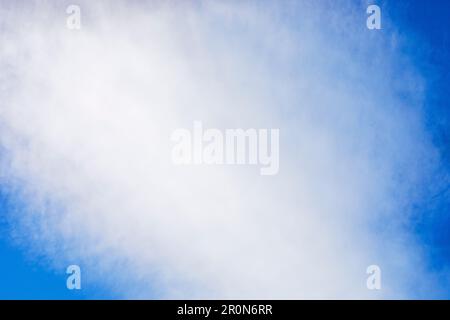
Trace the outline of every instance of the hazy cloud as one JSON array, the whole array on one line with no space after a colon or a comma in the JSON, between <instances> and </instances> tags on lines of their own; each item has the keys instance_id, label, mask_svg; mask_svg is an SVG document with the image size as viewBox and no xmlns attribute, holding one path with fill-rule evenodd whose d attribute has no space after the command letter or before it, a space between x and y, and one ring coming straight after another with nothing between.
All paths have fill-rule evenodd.
<instances>
[{"instance_id":1,"label":"hazy cloud","mask_svg":"<svg viewBox=\"0 0 450 320\"><path fill-rule=\"evenodd\" d=\"M365 5L347 1L266 2L251 1L171 3L101 2L81 1L81 30L71 30L66 27L66 5L40 2L1 5L0 90L0 141L2 148L2 186L15 189L14 194L27 202L27 210L10 215L25 231L29 245L44 251L56 264L65 259L87 265L92 274L127 297L198 298L369 298L409 296L407 289L415 288L414 295L433 283L422 262L420 249L403 227L413 200L421 197L423 179L434 166L436 156L422 125L421 107L424 83L407 58L400 55L401 38L385 18L382 30L367 30ZM278 176L260 176L255 166L174 166L171 161L171 133L177 128L189 128L195 119L212 128L280 128L280 160ZM366 266L378 264L383 272L383 290L377 292L366 290Z\"/></svg>"}]
</instances>

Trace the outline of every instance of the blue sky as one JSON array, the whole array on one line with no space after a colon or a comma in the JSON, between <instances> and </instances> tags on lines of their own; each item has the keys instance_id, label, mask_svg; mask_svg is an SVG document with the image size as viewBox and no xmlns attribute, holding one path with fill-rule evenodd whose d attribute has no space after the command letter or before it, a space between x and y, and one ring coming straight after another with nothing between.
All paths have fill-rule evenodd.
<instances>
[{"instance_id":1,"label":"blue sky","mask_svg":"<svg viewBox=\"0 0 450 320\"><path fill-rule=\"evenodd\" d=\"M448 95L450 91L450 30L448 26L450 19L450 2L443 0L409 0L399 1L391 0L372 2L381 6L383 15L389 16L389 20L407 41L402 44L403 54L407 56L427 82L426 92L423 112L426 129L442 158L439 165L427 179L428 184L421 187L427 196L412 204L411 212L403 227L412 231L414 238L425 249L425 264L428 269L438 271L450 270L450 114ZM102 282L89 282L90 286L79 291L66 289L66 276L64 265L72 263L64 257L56 265L48 262L46 257L35 252L31 254L26 242L13 240L18 229L15 221L11 217L11 211L18 212L28 207L3 190L0 195L0 299L73 299L116 298L120 296L117 292L111 293ZM442 283L450 283L450 278L445 272L438 275ZM438 297L450 298L449 294L444 293ZM389 32L389 24L383 26L384 31ZM91 265L82 270L91 270ZM152 297L158 297L157 290Z\"/></svg>"},{"instance_id":2,"label":"blue sky","mask_svg":"<svg viewBox=\"0 0 450 320\"><path fill-rule=\"evenodd\" d=\"M13 227L9 222L4 213L12 211L10 199L2 193L0 197L0 208L2 215L0 222L0 254L2 262L0 266L1 281L0 292L0 299L83 299L89 296L83 290L68 290L66 287L66 277L65 270L55 270L47 264L42 262L42 256L36 256L32 257L26 252L25 248L12 240L11 232ZM15 208L17 209L17 202Z\"/></svg>"},{"instance_id":3,"label":"blue sky","mask_svg":"<svg viewBox=\"0 0 450 320\"><path fill-rule=\"evenodd\" d=\"M57 274L53 270L49 270L44 266L36 265L35 261L28 259L25 253L21 251L21 248L13 244L9 236L10 227L2 215L1 231L0 252L2 259L0 270L1 274L1 278L0 299L70 299L81 295L78 294L74 295L73 292L69 292L65 287L64 272L62 271ZM1 197L1 208L3 215L8 209L5 197Z\"/></svg>"},{"instance_id":4,"label":"blue sky","mask_svg":"<svg viewBox=\"0 0 450 320\"><path fill-rule=\"evenodd\" d=\"M430 256L430 265L437 269L447 267L450 263L450 177L449 173L450 167L450 108L448 100L448 93L450 89L450 31L448 27L448 23L450 16L450 3L446 1L435 0L430 2L408 0L410 1L390 1L386 2L394 21L398 21L401 30L412 39L411 43L406 52L412 57L429 82L425 105L425 110L428 128L443 157L442 168L431 181L436 187L430 197L422 203L418 203L415 210L416 217L412 223L420 240L427 246Z\"/></svg>"}]
</instances>

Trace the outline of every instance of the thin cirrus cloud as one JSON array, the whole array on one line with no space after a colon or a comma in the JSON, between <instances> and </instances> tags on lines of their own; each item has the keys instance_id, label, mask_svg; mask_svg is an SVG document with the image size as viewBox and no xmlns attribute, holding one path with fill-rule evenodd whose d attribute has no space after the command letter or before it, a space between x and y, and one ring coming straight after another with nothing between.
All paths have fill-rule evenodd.
<instances>
[{"instance_id":1,"label":"thin cirrus cloud","mask_svg":"<svg viewBox=\"0 0 450 320\"><path fill-rule=\"evenodd\" d=\"M38 1L32 3L2 4L0 120L1 166L2 188L25 203L23 210L8 214L28 250L43 252L56 269L68 261L83 265L84 287L100 282L121 297L172 298L376 298L420 297L443 289L425 265L422 249L406 226L412 202L423 197L423 183L437 165L438 157L424 127L421 106L426 85L413 63L401 54L402 38L387 17L382 30L367 30L365 2L337 1L266 2L252 1L167 3L81 2L82 28L77 31L66 28L66 5ZM171 133L178 128L190 128L197 119L210 128L280 128L280 170L276 176L260 176L255 166L174 166L171 161ZM381 267L383 290L371 291L366 288L366 267L373 264Z\"/></svg>"}]
</instances>

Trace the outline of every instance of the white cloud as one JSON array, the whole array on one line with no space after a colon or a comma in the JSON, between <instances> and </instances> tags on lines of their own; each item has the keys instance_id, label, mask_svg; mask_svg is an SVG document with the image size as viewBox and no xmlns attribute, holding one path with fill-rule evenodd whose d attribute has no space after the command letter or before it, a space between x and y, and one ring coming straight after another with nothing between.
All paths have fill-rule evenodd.
<instances>
[{"instance_id":1,"label":"white cloud","mask_svg":"<svg viewBox=\"0 0 450 320\"><path fill-rule=\"evenodd\" d=\"M408 217L408 204L420 195L420 183L435 159L422 125L420 111L422 82L391 41L394 33L367 30L363 5L359 11L349 2L305 2L293 4L247 2L180 4L121 5L81 2L82 28L78 31L66 29L64 6L40 2L20 8L11 5L0 8L3 22L1 41L0 142L4 149L2 168L3 185L16 186L29 205L29 213L13 216L27 231L27 236L57 264L64 259L81 260L99 279L127 297L250 298L370 298L410 296L406 288L418 288L430 278L420 262L420 250L402 226ZM195 166L179 167L172 165L170 133L176 128L189 127L196 118L214 128L280 128L280 173L273 177L260 176L257 168L249 166ZM383 291L375 292L366 290L366 268L375 263L383 269ZM409 97L408 104L398 97L399 92Z\"/></svg>"}]
</instances>

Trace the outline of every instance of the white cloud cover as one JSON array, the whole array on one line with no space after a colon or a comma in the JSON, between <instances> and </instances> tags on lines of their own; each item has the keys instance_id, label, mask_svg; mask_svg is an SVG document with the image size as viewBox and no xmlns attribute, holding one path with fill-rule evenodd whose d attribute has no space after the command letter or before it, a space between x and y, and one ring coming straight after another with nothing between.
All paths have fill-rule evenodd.
<instances>
[{"instance_id":1,"label":"white cloud cover","mask_svg":"<svg viewBox=\"0 0 450 320\"><path fill-rule=\"evenodd\" d=\"M81 2L82 30L74 31L66 29L66 4L39 1L16 4L1 2L0 95L0 142L3 149L1 168L2 186L27 202L27 209L10 214L31 249L43 251L56 267L66 261L83 265L85 278L108 285L119 297L134 298L388 298L419 296L432 287L437 293L440 287L423 265L421 249L404 227L411 203L421 196L421 186L437 159L422 124L421 105L425 85L406 57L401 56L402 39L385 18L383 31L367 30L365 6L346 1L261 2L257 1L153 2ZM260 176L255 166L172 166L170 133L179 127L190 128L195 119L212 128L280 128L280 173L274 177ZM366 266L377 263L383 270L382 291L366 290Z\"/></svg>"}]
</instances>

